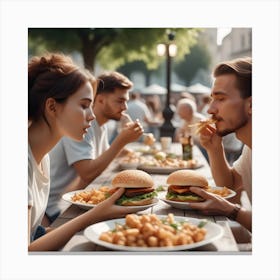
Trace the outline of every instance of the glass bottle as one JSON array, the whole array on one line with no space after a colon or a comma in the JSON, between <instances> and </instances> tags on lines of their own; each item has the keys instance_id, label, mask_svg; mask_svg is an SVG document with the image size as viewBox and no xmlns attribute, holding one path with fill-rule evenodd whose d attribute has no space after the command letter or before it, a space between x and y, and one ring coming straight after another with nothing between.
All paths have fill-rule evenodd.
<instances>
[{"instance_id":1,"label":"glass bottle","mask_svg":"<svg viewBox=\"0 0 280 280\"><path fill-rule=\"evenodd\" d=\"M193 139L191 135L190 135L186 137L181 137L180 141L182 145L182 159L185 160L189 160L193 159Z\"/></svg>"}]
</instances>

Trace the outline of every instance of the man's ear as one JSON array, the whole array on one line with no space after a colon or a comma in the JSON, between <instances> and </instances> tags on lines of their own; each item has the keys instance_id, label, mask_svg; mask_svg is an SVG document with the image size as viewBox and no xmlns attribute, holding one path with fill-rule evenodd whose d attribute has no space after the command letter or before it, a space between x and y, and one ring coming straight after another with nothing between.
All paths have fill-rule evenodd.
<instances>
[{"instance_id":1,"label":"man's ear","mask_svg":"<svg viewBox=\"0 0 280 280\"><path fill-rule=\"evenodd\" d=\"M104 95L100 94L98 95L96 95L94 100L94 104L103 104L104 103L104 99L105 99Z\"/></svg>"},{"instance_id":2,"label":"man's ear","mask_svg":"<svg viewBox=\"0 0 280 280\"><path fill-rule=\"evenodd\" d=\"M46 101L45 105L45 109L48 114L51 115L55 115L55 114L57 110L57 103L54 98L48 98Z\"/></svg>"},{"instance_id":3,"label":"man's ear","mask_svg":"<svg viewBox=\"0 0 280 280\"><path fill-rule=\"evenodd\" d=\"M252 97L249 97L247 101L248 105L247 103L248 108L248 112L251 116L252 114Z\"/></svg>"}]
</instances>

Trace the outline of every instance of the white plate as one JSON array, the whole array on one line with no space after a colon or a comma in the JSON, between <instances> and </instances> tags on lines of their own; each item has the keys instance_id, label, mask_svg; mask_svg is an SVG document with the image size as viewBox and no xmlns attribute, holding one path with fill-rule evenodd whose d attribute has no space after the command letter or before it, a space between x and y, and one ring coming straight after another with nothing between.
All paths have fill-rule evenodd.
<instances>
[{"instance_id":1,"label":"white plate","mask_svg":"<svg viewBox=\"0 0 280 280\"><path fill-rule=\"evenodd\" d=\"M197 169L202 167L204 165L201 163L197 163L194 167L190 168L184 167L159 167L155 166L139 165L138 168L139 169L149 173L156 174L169 174L176 171L184 169Z\"/></svg>"},{"instance_id":2,"label":"white plate","mask_svg":"<svg viewBox=\"0 0 280 280\"><path fill-rule=\"evenodd\" d=\"M80 192L82 191L73 191L71 192L70 192L63 194L62 199L74 205L78 206L83 209L86 209L87 210L92 208L95 207L95 204L84 203L76 201L72 201L72 199L71 199L74 195L75 194ZM82 190L83 193L86 190Z\"/></svg>"},{"instance_id":3,"label":"white plate","mask_svg":"<svg viewBox=\"0 0 280 280\"><path fill-rule=\"evenodd\" d=\"M83 203L79 202L75 201L77 202L72 201L71 198L74 194L80 192L78 191L71 191L73 192L69 192L63 195L62 198L66 201L74 205L76 205L83 209L85 209L87 210L92 208L96 206L96 204ZM157 204L159 200L158 198L154 198L154 203L146 205L138 206L119 206L121 207L125 207L130 209L131 211L131 213L145 210Z\"/></svg>"},{"instance_id":4,"label":"white plate","mask_svg":"<svg viewBox=\"0 0 280 280\"><path fill-rule=\"evenodd\" d=\"M139 164L140 163L121 163L120 162L119 167L121 170L133 169L137 169L137 168Z\"/></svg>"},{"instance_id":5,"label":"white plate","mask_svg":"<svg viewBox=\"0 0 280 280\"><path fill-rule=\"evenodd\" d=\"M172 251L187 250L195 248L211 243L216 240L223 236L223 228L219 225L209 221L207 223L204 227L207 231L207 233L204 240L195 243L183 245L174 246L170 247L137 247L118 245L103 241L99 239L100 234L107 231L115 228L116 223L121 224L125 224L125 218L119 219L110 220L102 222L92 225L88 227L84 230L84 234L88 239L96 244L113 250L132 251L146 251L144 252L153 251ZM202 221L199 219L184 217L175 216L175 221L187 221L193 224L197 225ZM168 216L158 215L159 218L165 218Z\"/></svg>"},{"instance_id":6,"label":"white plate","mask_svg":"<svg viewBox=\"0 0 280 280\"><path fill-rule=\"evenodd\" d=\"M169 200L165 198L166 194L166 192L162 193L160 193L159 196L160 199L171 206L178 209L183 209L187 210L194 209L190 207L192 206L188 206L192 203L187 202L182 202ZM222 198L228 199L235 196L236 194L236 192L232 190L230 190L231 193L227 196ZM212 189L222 189L222 187L214 186L213 185Z\"/></svg>"}]
</instances>

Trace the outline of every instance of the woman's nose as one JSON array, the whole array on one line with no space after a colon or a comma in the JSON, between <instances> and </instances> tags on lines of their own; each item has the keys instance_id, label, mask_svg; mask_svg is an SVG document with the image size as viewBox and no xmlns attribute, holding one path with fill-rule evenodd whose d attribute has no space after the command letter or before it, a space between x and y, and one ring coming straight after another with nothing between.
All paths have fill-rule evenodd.
<instances>
[{"instance_id":1,"label":"woman's nose","mask_svg":"<svg viewBox=\"0 0 280 280\"><path fill-rule=\"evenodd\" d=\"M88 115L87 121L88 120L89 121L93 121L96 117L93 111L91 109L90 112Z\"/></svg>"}]
</instances>

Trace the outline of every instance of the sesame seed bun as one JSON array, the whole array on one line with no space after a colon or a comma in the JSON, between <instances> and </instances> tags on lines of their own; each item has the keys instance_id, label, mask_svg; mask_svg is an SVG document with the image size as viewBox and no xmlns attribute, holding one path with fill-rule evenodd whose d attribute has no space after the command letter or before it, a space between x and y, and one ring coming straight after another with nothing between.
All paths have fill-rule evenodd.
<instances>
[{"instance_id":1,"label":"sesame seed bun","mask_svg":"<svg viewBox=\"0 0 280 280\"><path fill-rule=\"evenodd\" d=\"M112 181L112 186L114 187L129 188L150 188L154 186L154 183L151 176L147 173L143 171L139 170L124 170L115 175L115 176Z\"/></svg>"},{"instance_id":2,"label":"sesame seed bun","mask_svg":"<svg viewBox=\"0 0 280 280\"><path fill-rule=\"evenodd\" d=\"M112 186L115 188L125 188L125 192L115 203L122 206L134 206L147 205L151 204L156 201L154 198L158 195L154 189L154 183L151 176L147 173L143 171L139 170L124 170L115 175L112 181Z\"/></svg>"},{"instance_id":3,"label":"sesame seed bun","mask_svg":"<svg viewBox=\"0 0 280 280\"><path fill-rule=\"evenodd\" d=\"M200 202L205 200L198 195L190 191L190 187L194 186L196 187L207 188L208 184L207 179L202 175L195 171L189 170L180 170L172 173L168 176L167 180L167 184L169 184L168 190L166 195L166 199L176 201L189 203L187 202Z\"/></svg>"},{"instance_id":4,"label":"sesame seed bun","mask_svg":"<svg viewBox=\"0 0 280 280\"><path fill-rule=\"evenodd\" d=\"M167 179L167 184L179 186L195 186L205 188L208 186L208 182L206 178L202 175L195 171L191 170L179 170L170 174Z\"/></svg>"}]
</instances>

